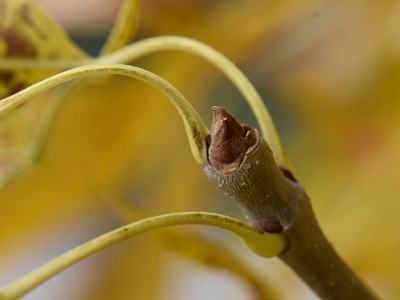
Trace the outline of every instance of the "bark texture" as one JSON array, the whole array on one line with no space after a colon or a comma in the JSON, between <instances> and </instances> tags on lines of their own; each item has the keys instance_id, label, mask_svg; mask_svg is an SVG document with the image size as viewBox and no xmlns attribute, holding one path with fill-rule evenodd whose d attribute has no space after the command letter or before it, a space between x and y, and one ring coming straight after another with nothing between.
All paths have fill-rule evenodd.
<instances>
[{"instance_id":1,"label":"bark texture","mask_svg":"<svg viewBox=\"0 0 400 300\"><path fill-rule=\"evenodd\" d=\"M275 164L272 157L272 153L265 141L260 136L256 146L251 152L246 154L239 168L233 173L225 174L214 168L211 164L204 166L204 171L209 179L226 194L233 198L239 205L244 212L249 223L254 224L257 220L266 219L279 223L284 229L289 227L294 222L297 212L297 203L301 197L302 193L301 187L298 183L286 178Z\"/></svg>"},{"instance_id":2,"label":"bark texture","mask_svg":"<svg viewBox=\"0 0 400 300\"><path fill-rule=\"evenodd\" d=\"M287 250L280 254L279 258L285 262L301 278L323 299L346 299L353 300L360 299L371 300L377 298L355 274L339 256L323 233L316 219L308 196L304 193L302 198L299 203L299 210L295 222L284 232L289 240L290 244Z\"/></svg>"},{"instance_id":3,"label":"bark texture","mask_svg":"<svg viewBox=\"0 0 400 300\"><path fill-rule=\"evenodd\" d=\"M208 143L209 164L204 167L204 171L208 178L220 189L235 200L243 211L249 223L261 230L269 232L284 232L289 242L287 249L278 256L290 267L323 299L348 299L352 300L367 299L377 299L338 255L323 234L318 224L312 209L309 198L301 185L288 170L281 166L276 165L270 148L257 131L244 124L240 124L226 111L219 107L214 109L214 118Z\"/></svg>"}]
</instances>

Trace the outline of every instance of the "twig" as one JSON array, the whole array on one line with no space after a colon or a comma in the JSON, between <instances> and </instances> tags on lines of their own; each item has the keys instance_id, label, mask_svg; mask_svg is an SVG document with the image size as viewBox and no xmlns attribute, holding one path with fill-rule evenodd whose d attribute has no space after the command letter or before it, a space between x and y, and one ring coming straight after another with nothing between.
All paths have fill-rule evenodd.
<instances>
[{"instance_id":1,"label":"twig","mask_svg":"<svg viewBox=\"0 0 400 300\"><path fill-rule=\"evenodd\" d=\"M108 74L113 74L126 76L138 79L148 83L159 90L168 97L177 109L181 116L185 127L191 149L194 157L200 165L205 165L207 160L205 138L209 135L209 131L200 117L183 95L173 86L168 82L155 74L140 68L126 65L115 64L109 65L95 65L80 67L66 71L48 78L29 87L0 101L0 117L23 103L34 96L35 96L46 90L65 82L91 75Z\"/></svg>"},{"instance_id":2,"label":"twig","mask_svg":"<svg viewBox=\"0 0 400 300\"><path fill-rule=\"evenodd\" d=\"M195 224L214 226L228 231L236 235L255 253L264 257L271 257L280 253L286 246L286 240L283 234L268 234L258 230L238 220L223 215L200 212L191 212L189 213L175 213L148 218L122 227L105 234L73 249L58 257L32 272L0 290L0 300L6 300L17 299L52 277L69 267L82 260L108 247L131 237L159 228L176 225Z\"/></svg>"},{"instance_id":3,"label":"twig","mask_svg":"<svg viewBox=\"0 0 400 300\"><path fill-rule=\"evenodd\" d=\"M209 145L209 164L203 168L205 173L212 182L230 196L236 200L246 215L248 222L261 230L268 232L284 232L289 242L289 247L278 256L288 265L323 299L336 299L363 300L376 298L338 255L323 234L314 216L309 199L300 183L296 180L289 170L276 165L268 145L256 131L245 124L240 124L227 112L221 108L214 108L214 118L211 130L211 141ZM237 152L238 147L241 151Z\"/></svg>"}]
</instances>

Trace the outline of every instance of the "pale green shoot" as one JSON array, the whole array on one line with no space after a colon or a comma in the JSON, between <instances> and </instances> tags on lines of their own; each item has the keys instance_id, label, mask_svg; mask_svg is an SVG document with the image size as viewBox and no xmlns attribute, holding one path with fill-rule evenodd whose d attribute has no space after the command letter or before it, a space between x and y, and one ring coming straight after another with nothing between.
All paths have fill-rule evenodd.
<instances>
[{"instance_id":1,"label":"pale green shoot","mask_svg":"<svg viewBox=\"0 0 400 300\"><path fill-rule=\"evenodd\" d=\"M175 213L157 216L141 220L122 227L100 236L67 252L42 266L0 290L0 300L6 300L17 299L52 277L71 266L80 261L110 246L134 236L156 229L175 225L196 224L212 226L226 230L236 235L256 254L263 257L272 257L281 253L287 245L285 235L281 233L277 234L266 233L258 230L251 226L236 219L219 214L200 212L188 212L186 213Z\"/></svg>"},{"instance_id":2,"label":"pale green shoot","mask_svg":"<svg viewBox=\"0 0 400 300\"><path fill-rule=\"evenodd\" d=\"M269 145L273 152L274 157L277 164L285 167L294 172L291 162L283 146L272 119L262 99L254 87L244 74L232 62L219 52L203 43L193 39L177 36L162 36L145 39L123 47L109 54L104 55L97 58L87 58L56 60L42 60L40 61L28 60L22 62L17 60L4 60L5 64L14 69L23 68L23 69L30 68L35 69L40 68L63 67L67 68L90 63L106 64L121 63L127 63L144 56L155 52L169 50L178 50L188 52L194 54L203 58L216 67L229 78L242 94L248 103L254 114L259 124L262 135Z\"/></svg>"},{"instance_id":3,"label":"pale green shoot","mask_svg":"<svg viewBox=\"0 0 400 300\"><path fill-rule=\"evenodd\" d=\"M199 56L208 61L226 75L235 85L245 98L253 112L259 124L263 136L271 148L275 159L278 165L284 166L293 172L293 168L279 137L272 119L262 99L254 87L244 74L232 62L219 52L209 46L196 40L184 37L176 36L162 36L142 40L122 48L108 55L102 56L98 58L98 63L127 63L145 55L155 52L165 50L179 50L191 53Z\"/></svg>"},{"instance_id":4,"label":"pale green shoot","mask_svg":"<svg viewBox=\"0 0 400 300\"><path fill-rule=\"evenodd\" d=\"M53 76L39 82L23 90L0 101L0 117L21 104L44 91L65 82L91 75L110 74L122 75L135 78L143 81L158 89L169 98L177 109L181 116L185 127L192 153L196 161L202 166L207 163L207 158L205 138L209 135L209 131L195 110L181 93L173 86L165 80L155 74L140 68L119 64L113 64L109 65L91 65L72 69Z\"/></svg>"}]
</instances>

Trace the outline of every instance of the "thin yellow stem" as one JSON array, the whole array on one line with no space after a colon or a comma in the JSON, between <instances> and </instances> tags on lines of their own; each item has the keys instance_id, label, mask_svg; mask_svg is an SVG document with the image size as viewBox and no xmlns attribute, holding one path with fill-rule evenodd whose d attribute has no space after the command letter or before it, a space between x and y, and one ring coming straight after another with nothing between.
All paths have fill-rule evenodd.
<instances>
[{"instance_id":1,"label":"thin yellow stem","mask_svg":"<svg viewBox=\"0 0 400 300\"><path fill-rule=\"evenodd\" d=\"M177 109L181 116L188 136L191 149L194 157L199 164L203 166L207 163L207 157L205 139L209 134L209 130L205 125L198 114L182 94L173 86L165 80L158 76L150 72L143 69L131 66L119 64L112 64L108 65L91 65L72 69L50 77L0 101L0 117L29 99L37 95L46 90L63 83L69 81L87 76L99 74L116 74L135 78L143 81L158 89L169 98Z\"/></svg>"},{"instance_id":2,"label":"thin yellow stem","mask_svg":"<svg viewBox=\"0 0 400 300\"><path fill-rule=\"evenodd\" d=\"M207 45L196 40L184 37L174 36L162 36L147 39L133 43L109 54L98 58L98 63L127 63L146 55L159 51L170 50L178 50L191 53L201 57L209 62L217 68L231 80L242 94L248 103L254 114L259 124L263 136L266 140L273 151L274 157L278 165L284 166L294 172L291 162L284 149L272 119L262 99L254 87L244 74L232 62L219 52Z\"/></svg>"},{"instance_id":3,"label":"thin yellow stem","mask_svg":"<svg viewBox=\"0 0 400 300\"><path fill-rule=\"evenodd\" d=\"M187 213L175 213L163 215L145 219L122 227L100 236L67 252L0 290L0 300L6 300L17 299L52 277L78 262L112 245L129 238L155 229L176 225L193 224L199 224L217 227L228 231L236 235L255 253L263 257L272 257L281 253L287 244L284 234L271 234L262 232L236 219L219 214L200 212L189 212Z\"/></svg>"},{"instance_id":4,"label":"thin yellow stem","mask_svg":"<svg viewBox=\"0 0 400 300\"><path fill-rule=\"evenodd\" d=\"M113 52L113 51L124 46L132 40L136 33L138 29L140 21L142 2L142 0L125 0L121 5L118 14L117 18L114 23L113 27L108 36L106 41L103 46L100 52L100 55Z\"/></svg>"},{"instance_id":5,"label":"thin yellow stem","mask_svg":"<svg viewBox=\"0 0 400 300\"><path fill-rule=\"evenodd\" d=\"M263 136L273 151L274 157L278 165L284 166L294 173L291 162L283 146L272 119L262 99L254 87L244 74L232 62L219 52L203 43L193 39L177 36L162 36L145 39L119 49L109 54L103 55L96 59L70 60L50 60L36 61L32 60L20 61L0 60L0 65L15 69L58 68L67 68L79 66L95 62L101 64L127 63L144 56L155 52L169 50L176 50L188 52L201 57L209 62L217 68L229 78L242 94L248 103L254 114L259 124Z\"/></svg>"}]
</instances>

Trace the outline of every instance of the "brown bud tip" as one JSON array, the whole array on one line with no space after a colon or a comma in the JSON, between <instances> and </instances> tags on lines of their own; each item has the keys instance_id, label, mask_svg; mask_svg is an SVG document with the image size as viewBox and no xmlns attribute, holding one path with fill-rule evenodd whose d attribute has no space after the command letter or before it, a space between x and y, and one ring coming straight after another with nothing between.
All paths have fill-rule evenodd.
<instances>
[{"instance_id":1,"label":"brown bud tip","mask_svg":"<svg viewBox=\"0 0 400 300\"><path fill-rule=\"evenodd\" d=\"M258 133L246 124L241 124L229 113L221 107L213 106L213 119L211 127L211 142L208 151L208 157L210 164L223 173L231 173L237 170L242 162L248 150L258 143Z\"/></svg>"},{"instance_id":2,"label":"brown bud tip","mask_svg":"<svg viewBox=\"0 0 400 300\"><path fill-rule=\"evenodd\" d=\"M272 220L267 218L263 218L258 220L252 225L256 228L262 231L270 233L279 233L283 231L283 226L277 221Z\"/></svg>"}]
</instances>

